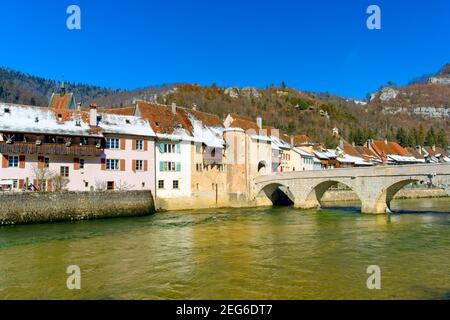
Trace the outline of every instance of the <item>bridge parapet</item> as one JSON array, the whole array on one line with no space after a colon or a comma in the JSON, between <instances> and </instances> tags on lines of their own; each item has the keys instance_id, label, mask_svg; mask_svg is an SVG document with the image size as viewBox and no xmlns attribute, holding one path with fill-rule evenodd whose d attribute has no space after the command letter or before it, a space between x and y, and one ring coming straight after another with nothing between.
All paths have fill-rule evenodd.
<instances>
[{"instance_id":1,"label":"bridge parapet","mask_svg":"<svg viewBox=\"0 0 450 320\"><path fill-rule=\"evenodd\" d=\"M261 191L270 187L283 186L290 194L295 206L302 209L306 209L319 207L322 196L331 186L340 183L348 186L357 194L361 201L363 213L386 213L394 196L398 191L409 183L416 182L427 184L431 184L444 189L450 194L450 164L420 164L422 165L388 166L365 168L351 168L326 170L281 173L263 176L255 178L255 197L261 196Z\"/></svg>"}]
</instances>

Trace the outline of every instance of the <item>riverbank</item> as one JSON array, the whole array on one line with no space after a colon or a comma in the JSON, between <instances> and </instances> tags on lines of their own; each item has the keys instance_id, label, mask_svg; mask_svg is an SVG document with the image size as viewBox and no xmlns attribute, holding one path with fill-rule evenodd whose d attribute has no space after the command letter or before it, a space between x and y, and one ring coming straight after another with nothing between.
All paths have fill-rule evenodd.
<instances>
[{"instance_id":1,"label":"riverbank","mask_svg":"<svg viewBox=\"0 0 450 320\"><path fill-rule=\"evenodd\" d=\"M394 199L411 199L434 198L441 198L448 197L448 194L444 190L440 189L433 188L431 189L405 189L401 190L395 195ZM353 202L355 201L359 201L359 199L355 192L351 190L328 190L323 196L321 200L323 202L349 201Z\"/></svg>"},{"instance_id":2,"label":"riverbank","mask_svg":"<svg viewBox=\"0 0 450 320\"><path fill-rule=\"evenodd\" d=\"M51 193L13 193L0 195L0 225L27 224L50 222L73 221L96 219L139 216L149 215L155 212L153 197L151 191L108 191L106 192L73 192Z\"/></svg>"}]
</instances>

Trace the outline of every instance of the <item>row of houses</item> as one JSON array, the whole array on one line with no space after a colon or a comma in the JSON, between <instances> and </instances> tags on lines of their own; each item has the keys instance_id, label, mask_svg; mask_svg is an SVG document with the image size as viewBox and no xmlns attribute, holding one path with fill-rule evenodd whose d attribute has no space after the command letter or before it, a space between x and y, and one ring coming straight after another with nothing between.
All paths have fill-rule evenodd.
<instances>
[{"instance_id":1,"label":"row of houses","mask_svg":"<svg viewBox=\"0 0 450 320\"><path fill-rule=\"evenodd\" d=\"M394 143L385 141L368 141L366 146L356 147L342 140L337 149L327 149L304 135L287 136L275 128L263 125L261 117L254 120L235 114L229 114L224 121L215 115L173 105L167 106L139 100L124 108L104 109L92 104L87 111L76 105L71 95L63 92L53 95L49 107L37 107L0 103L0 156L2 160L0 171L0 188L4 190L21 191L54 191L151 190L158 209L201 208L236 205L246 202L252 193L252 179L259 175L279 172L317 170L353 166L387 165L408 163L450 161L446 152L437 148L421 148L417 150L407 150Z\"/></svg>"}]
</instances>

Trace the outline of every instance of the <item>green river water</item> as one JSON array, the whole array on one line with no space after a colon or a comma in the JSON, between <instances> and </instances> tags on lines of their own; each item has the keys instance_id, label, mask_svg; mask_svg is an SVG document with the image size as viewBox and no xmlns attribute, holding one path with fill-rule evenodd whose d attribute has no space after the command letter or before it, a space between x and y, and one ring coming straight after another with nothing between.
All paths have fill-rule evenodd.
<instances>
[{"instance_id":1,"label":"green river water","mask_svg":"<svg viewBox=\"0 0 450 320\"><path fill-rule=\"evenodd\" d=\"M289 207L210 210L195 212L173 212L157 214L149 217L7 227L0 228L0 299L292 299L450 299L450 198L395 201L393 208L404 212L383 216L361 215L358 210L348 207L306 211L299 211ZM70 265L78 265L81 269L81 290L68 291L66 268ZM369 276L366 272L368 265L378 265L381 269L381 290L367 290L366 281Z\"/></svg>"}]
</instances>

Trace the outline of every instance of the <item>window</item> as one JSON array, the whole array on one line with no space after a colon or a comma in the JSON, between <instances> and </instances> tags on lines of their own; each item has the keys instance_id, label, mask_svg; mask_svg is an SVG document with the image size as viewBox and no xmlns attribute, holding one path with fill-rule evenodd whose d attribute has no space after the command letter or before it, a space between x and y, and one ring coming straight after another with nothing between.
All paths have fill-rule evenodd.
<instances>
[{"instance_id":1,"label":"window","mask_svg":"<svg viewBox=\"0 0 450 320\"><path fill-rule=\"evenodd\" d=\"M84 169L85 167L85 160L83 159L79 159L79 167L80 169Z\"/></svg>"},{"instance_id":2,"label":"window","mask_svg":"<svg viewBox=\"0 0 450 320\"><path fill-rule=\"evenodd\" d=\"M175 153L175 144L164 144L164 153Z\"/></svg>"},{"instance_id":3,"label":"window","mask_svg":"<svg viewBox=\"0 0 450 320\"><path fill-rule=\"evenodd\" d=\"M117 159L106 159L106 170L115 171L121 170L120 169L119 160Z\"/></svg>"},{"instance_id":4,"label":"window","mask_svg":"<svg viewBox=\"0 0 450 320\"><path fill-rule=\"evenodd\" d=\"M106 148L109 149L120 149L120 142L118 138L106 138Z\"/></svg>"},{"instance_id":5,"label":"window","mask_svg":"<svg viewBox=\"0 0 450 320\"><path fill-rule=\"evenodd\" d=\"M89 186L89 182L87 181L84 182L86 188L90 187Z\"/></svg>"},{"instance_id":6,"label":"window","mask_svg":"<svg viewBox=\"0 0 450 320\"><path fill-rule=\"evenodd\" d=\"M19 157L17 156L9 156L8 159L8 164L10 168L17 168L19 165Z\"/></svg>"},{"instance_id":7,"label":"window","mask_svg":"<svg viewBox=\"0 0 450 320\"><path fill-rule=\"evenodd\" d=\"M17 189L18 187L18 180L15 179L11 182L13 182L12 187L13 189Z\"/></svg>"},{"instance_id":8,"label":"window","mask_svg":"<svg viewBox=\"0 0 450 320\"><path fill-rule=\"evenodd\" d=\"M69 177L69 167L65 166L62 166L60 169L60 175L63 177Z\"/></svg>"},{"instance_id":9,"label":"window","mask_svg":"<svg viewBox=\"0 0 450 320\"><path fill-rule=\"evenodd\" d=\"M179 189L179 181L177 180L173 180L173 189Z\"/></svg>"},{"instance_id":10,"label":"window","mask_svg":"<svg viewBox=\"0 0 450 320\"><path fill-rule=\"evenodd\" d=\"M44 168L49 168L50 160L49 158L44 158Z\"/></svg>"},{"instance_id":11,"label":"window","mask_svg":"<svg viewBox=\"0 0 450 320\"><path fill-rule=\"evenodd\" d=\"M201 163L197 163L196 166L196 171L198 172L202 172L203 170L203 165Z\"/></svg>"},{"instance_id":12,"label":"window","mask_svg":"<svg viewBox=\"0 0 450 320\"><path fill-rule=\"evenodd\" d=\"M140 151L144 150L144 145L143 140L136 140L135 143L135 149L139 151Z\"/></svg>"},{"instance_id":13,"label":"window","mask_svg":"<svg viewBox=\"0 0 450 320\"><path fill-rule=\"evenodd\" d=\"M143 160L136 160L135 165L135 171L143 171Z\"/></svg>"},{"instance_id":14,"label":"window","mask_svg":"<svg viewBox=\"0 0 450 320\"><path fill-rule=\"evenodd\" d=\"M169 162L163 161L165 162L160 162L160 172L180 172L181 170L181 164L177 162Z\"/></svg>"},{"instance_id":15,"label":"window","mask_svg":"<svg viewBox=\"0 0 450 320\"><path fill-rule=\"evenodd\" d=\"M107 190L114 190L114 181L108 181L107 184Z\"/></svg>"},{"instance_id":16,"label":"window","mask_svg":"<svg viewBox=\"0 0 450 320\"><path fill-rule=\"evenodd\" d=\"M164 180L159 180L158 183L158 189L164 189Z\"/></svg>"},{"instance_id":17,"label":"window","mask_svg":"<svg viewBox=\"0 0 450 320\"><path fill-rule=\"evenodd\" d=\"M180 153L180 146L181 145L177 144L159 143L158 146L159 152L162 153Z\"/></svg>"}]
</instances>

